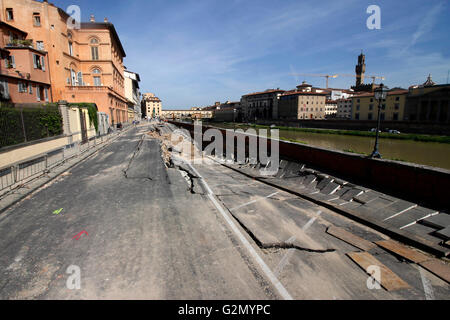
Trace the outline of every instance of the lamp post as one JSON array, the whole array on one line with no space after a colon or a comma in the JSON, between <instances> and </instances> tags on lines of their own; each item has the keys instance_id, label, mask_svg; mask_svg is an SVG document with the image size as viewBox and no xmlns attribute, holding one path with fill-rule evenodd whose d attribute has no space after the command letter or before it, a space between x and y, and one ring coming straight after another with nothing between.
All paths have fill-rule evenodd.
<instances>
[{"instance_id":1,"label":"lamp post","mask_svg":"<svg viewBox=\"0 0 450 320\"><path fill-rule=\"evenodd\" d=\"M374 149L372 153L369 157L372 158L382 158L381 154L380 154L378 149L379 147L379 134L381 122L381 114L382 104L383 100L385 100L387 96L387 87L386 87L382 84L380 84L380 88L379 86L375 91L375 99L377 99L379 103L378 108L378 116L376 132L376 137Z\"/></svg>"},{"instance_id":2,"label":"lamp post","mask_svg":"<svg viewBox=\"0 0 450 320\"><path fill-rule=\"evenodd\" d=\"M237 111L235 107L233 110L233 127L235 132L236 130L235 120L236 116L236 111Z\"/></svg>"}]
</instances>

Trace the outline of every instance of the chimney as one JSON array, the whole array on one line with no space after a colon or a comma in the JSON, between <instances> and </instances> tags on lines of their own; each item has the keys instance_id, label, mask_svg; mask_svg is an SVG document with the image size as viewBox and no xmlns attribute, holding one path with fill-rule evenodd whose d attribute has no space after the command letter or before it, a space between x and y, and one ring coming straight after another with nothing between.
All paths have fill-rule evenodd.
<instances>
[{"instance_id":1,"label":"chimney","mask_svg":"<svg viewBox=\"0 0 450 320\"><path fill-rule=\"evenodd\" d=\"M95 22L95 17L92 13L90 17L90 22Z\"/></svg>"},{"instance_id":2,"label":"chimney","mask_svg":"<svg viewBox=\"0 0 450 320\"><path fill-rule=\"evenodd\" d=\"M104 20L105 23L108 23L108 21L109 23L108 18L105 17Z\"/></svg>"}]
</instances>

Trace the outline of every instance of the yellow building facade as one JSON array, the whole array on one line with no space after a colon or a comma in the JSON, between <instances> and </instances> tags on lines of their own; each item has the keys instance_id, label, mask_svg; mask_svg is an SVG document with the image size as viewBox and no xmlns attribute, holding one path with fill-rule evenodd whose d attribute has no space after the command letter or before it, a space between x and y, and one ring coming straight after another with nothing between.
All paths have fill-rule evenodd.
<instances>
[{"instance_id":1,"label":"yellow building facade","mask_svg":"<svg viewBox=\"0 0 450 320\"><path fill-rule=\"evenodd\" d=\"M404 117L406 103L408 92L407 90L396 90L388 92L387 97L382 103L381 116L381 120L392 121L402 121ZM352 97L352 120L377 120L379 101L375 99L374 93L366 93Z\"/></svg>"}]
</instances>

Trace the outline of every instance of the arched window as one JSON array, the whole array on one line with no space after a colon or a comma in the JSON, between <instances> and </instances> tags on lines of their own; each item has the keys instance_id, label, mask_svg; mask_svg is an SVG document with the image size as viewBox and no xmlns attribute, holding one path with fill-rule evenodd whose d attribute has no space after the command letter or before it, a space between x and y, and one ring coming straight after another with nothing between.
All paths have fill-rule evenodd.
<instances>
[{"instance_id":1,"label":"arched window","mask_svg":"<svg viewBox=\"0 0 450 320\"><path fill-rule=\"evenodd\" d=\"M93 38L90 40L91 50L92 60L99 60L99 49L98 44L99 46L99 40L97 38Z\"/></svg>"},{"instance_id":2,"label":"arched window","mask_svg":"<svg viewBox=\"0 0 450 320\"><path fill-rule=\"evenodd\" d=\"M93 80L94 86L101 86L101 73L100 69L96 68L92 70L93 76Z\"/></svg>"}]
</instances>

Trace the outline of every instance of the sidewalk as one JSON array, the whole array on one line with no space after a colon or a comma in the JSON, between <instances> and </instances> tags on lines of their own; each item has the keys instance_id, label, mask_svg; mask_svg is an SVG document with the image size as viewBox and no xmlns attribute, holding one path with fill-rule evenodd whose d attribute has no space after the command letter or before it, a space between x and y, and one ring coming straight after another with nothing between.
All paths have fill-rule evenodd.
<instances>
[{"instance_id":1,"label":"sidewalk","mask_svg":"<svg viewBox=\"0 0 450 320\"><path fill-rule=\"evenodd\" d=\"M4 212L15 204L28 197L33 193L50 183L69 170L100 151L107 146L118 139L121 136L129 130L133 128L133 126L128 126L122 130L111 133L107 140L89 148L84 150L79 154L75 155L60 162L53 166L50 170L30 179L23 181L16 187L11 190L6 192L0 196L0 214Z\"/></svg>"}]
</instances>

